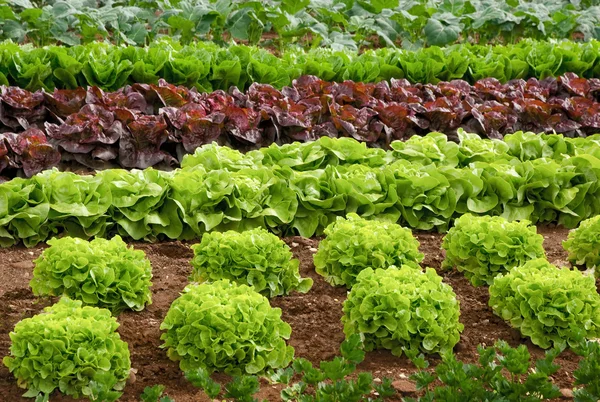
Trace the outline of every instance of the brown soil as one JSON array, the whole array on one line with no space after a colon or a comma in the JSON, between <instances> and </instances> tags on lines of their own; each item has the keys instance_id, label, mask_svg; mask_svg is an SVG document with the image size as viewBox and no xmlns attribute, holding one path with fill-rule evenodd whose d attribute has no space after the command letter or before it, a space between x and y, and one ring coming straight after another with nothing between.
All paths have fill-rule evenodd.
<instances>
[{"instance_id":1,"label":"brown soil","mask_svg":"<svg viewBox=\"0 0 600 402\"><path fill-rule=\"evenodd\" d=\"M159 326L172 302L186 284L190 269L189 261L193 255L189 245L177 241L154 244L135 244L137 248L145 251L153 264L153 304L140 313L122 313L119 318L121 336L130 345L132 365L138 372L125 389L122 401L137 401L144 387L159 384L166 385L168 394L178 402L207 401L201 392L184 379L176 362L170 361L159 347L161 343ZM295 348L297 357L304 357L315 363L336 356L344 336L340 320L347 291L329 285L313 270L312 257L318 245L318 240L293 237L285 239L301 262L301 275L313 278L315 284L309 293L275 298L271 304L282 309L283 319L292 325L291 345ZM514 346L523 342L535 358L543 356L543 351L521 337L518 331L514 330L493 314L488 305L487 287L474 288L460 273L439 271L444 252L440 248L442 235L434 233L418 233L418 238L425 257L425 264L438 270L448 284L452 286L461 304L461 320L465 327L460 342L455 348L458 358L470 362L475 360L477 344L491 345L498 339L504 339ZM8 335L18 321L37 313L54 300L35 298L28 286L33 267L32 261L41 253L42 247L31 249L15 247L0 250L0 276L3 280L0 284L0 357L8 354L10 343ZM399 358L386 351L369 352L359 369L372 371L375 378L390 377L400 385L416 369L405 357ZM561 245L567 234L567 229L540 226L539 231L545 238L545 246L549 260L558 265L566 265L566 254ZM579 359L573 353L565 352L556 361L562 368L552 379L561 388L572 388L573 374ZM0 401L28 401L21 396L25 391L17 387L16 381L4 366L0 364ZM279 387L270 385L264 381L259 397L272 401L279 400ZM52 401L68 401L72 399L58 395L52 397ZM432 356L429 360L433 368L440 360ZM227 376L216 376L217 381L225 381Z\"/></svg>"}]
</instances>

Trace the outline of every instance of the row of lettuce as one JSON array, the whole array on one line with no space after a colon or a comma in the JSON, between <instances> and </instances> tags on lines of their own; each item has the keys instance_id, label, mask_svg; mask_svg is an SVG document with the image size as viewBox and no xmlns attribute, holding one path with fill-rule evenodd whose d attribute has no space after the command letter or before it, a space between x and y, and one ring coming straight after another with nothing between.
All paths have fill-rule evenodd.
<instances>
[{"instance_id":1,"label":"row of lettuce","mask_svg":"<svg viewBox=\"0 0 600 402\"><path fill-rule=\"evenodd\" d=\"M302 75L314 75L325 80L336 81L351 80L359 82L376 82L393 78L405 78L411 82L430 83L460 79L472 82L485 78L495 78L503 82L513 79L544 78L572 72L586 78L600 77L600 42L594 40L586 43L524 40L515 45L493 46L463 44L441 48L433 47L416 50L388 49L367 50L361 53L328 49L300 50L285 50L278 57L265 50L242 45L224 47L202 42L184 46L168 41L156 41L145 47L121 46L99 43L70 47L53 46L43 47L22 46L9 42L0 43L0 85L15 85L29 90L97 86L105 90L116 90L127 84L140 83L156 83L162 78L173 84L196 88L201 91L227 90L233 85L244 91L253 82L270 84L278 88L291 84L292 80Z\"/></svg>"},{"instance_id":2,"label":"row of lettuce","mask_svg":"<svg viewBox=\"0 0 600 402\"><path fill-rule=\"evenodd\" d=\"M138 240L175 239L193 239L211 230L244 229L263 227L278 233L296 233L308 237L320 232L338 216L354 212L364 217L387 219L412 228L446 230L453 220L466 213L502 216L510 220L528 219L535 223L554 222L570 227L589 217L600 214L600 143L597 136L570 139L559 135L514 134L506 137L506 141L486 140L462 132L460 144L448 141L444 134L435 133L392 143L392 150L384 151L347 138L335 139L324 137L315 142L272 146L243 154L231 148L210 144L183 158L183 169L167 172L151 169L130 171L111 169L88 175L48 170L29 179L15 178L0 185L0 244L6 247L21 241L29 247L60 233L86 238L117 234Z\"/></svg>"},{"instance_id":3,"label":"row of lettuce","mask_svg":"<svg viewBox=\"0 0 600 402\"><path fill-rule=\"evenodd\" d=\"M52 240L36 261L31 286L36 296L65 296L41 314L20 321L11 334L11 355L3 360L30 397L47 397L57 389L70 396L111 401L118 399L130 373L129 349L115 331L118 325L112 315L127 309L142 311L151 301L152 269L143 252L132 249L117 236L109 240L97 239L90 242L70 237ZM207 389L210 374L216 371L238 376L285 369L294 358L294 348L287 344L292 328L281 319L281 309L271 307L268 299L295 291L308 292L313 279L302 278L290 248L280 238L260 228L242 232L234 231L207 233L193 249L191 282L171 306L161 325L163 347L191 381ZM329 225L314 257L316 271L334 286L345 286L350 290L343 304L343 322L346 341L342 348L343 357L357 364L364 358L363 350L387 349L397 356L406 355L422 368L425 354L439 353L448 362L464 328L460 321L460 304L453 291L432 268L421 269L422 255L410 230L388 221L367 220L353 213ZM462 270L475 286L489 283L489 304L493 312L541 348L556 350L533 384L523 385L517 396L536 401L558 396L548 377L552 372L551 359L566 347L582 348L582 342L600 336L600 296L596 290L594 275L552 265L544 258L543 239L527 221L509 222L502 217L461 216L442 243L447 253L442 267ZM573 264L583 264L593 272L599 260L596 251L600 245L600 217L594 217L570 233L565 245ZM313 365L300 358L293 363L294 370L311 372ZM343 359L320 367L324 372L342 370ZM281 391L285 395L303 390L299 388ZM517 375L527 372L529 358L522 370L516 370ZM323 373L312 372L316 383ZM336 381L351 373L342 371ZM576 390L583 397L586 392L595 390ZM516 397L508 387L502 391ZM520 361L515 353L513 365ZM589 381L598 386L598 378Z\"/></svg>"},{"instance_id":4,"label":"row of lettuce","mask_svg":"<svg viewBox=\"0 0 600 402\"><path fill-rule=\"evenodd\" d=\"M541 4L523 0L495 4L494 12L489 11L490 3L485 0L471 0L467 2L426 1L420 0L405 4L395 0L373 2L340 0L269 1L265 2L222 0L192 1L188 0L128 2L124 1L96 2L85 1L71 2L49 0L32 3L28 0L12 1L3 0L0 4L3 18L0 22L0 39L10 39L42 46L58 42L71 45L96 41L101 39L118 43L143 45L161 37L171 37L186 43L198 40L224 43L225 38L253 43L282 47L293 44L308 47L329 46L337 49L397 45L416 47L474 41L516 42L524 37L537 38L568 38L587 39L600 37L596 28L600 22L600 8L595 0L581 1L556 0Z\"/></svg>"},{"instance_id":5,"label":"row of lettuce","mask_svg":"<svg viewBox=\"0 0 600 402\"><path fill-rule=\"evenodd\" d=\"M6 177L23 175L27 177L57 165L63 160L97 169L112 167L137 168L170 168L178 165L183 155L213 141L243 150L296 141L310 141L322 137L350 137L376 147L389 148L390 142L436 131L442 132L457 140L457 130L464 129L488 138L500 138L509 133L524 131L561 133L569 137L584 137L600 130L599 80L580 78L571 72L557 78L518 80L503 84L493 79L479 80L472 86L460 80L435 84L410 84L405 80L384 81L374 84L346 81L339 83L324 81L312 76L298 77L291 86L278 90L268 84L252 84L245 94L232 87L228 93L221 91L202 93L159 80L159 84L135 84L107 93L98 88L30 92L16 87L2 87L0 94L0 131L7 131L0 134L0 172Z\"/></svg>"}]
</instances>

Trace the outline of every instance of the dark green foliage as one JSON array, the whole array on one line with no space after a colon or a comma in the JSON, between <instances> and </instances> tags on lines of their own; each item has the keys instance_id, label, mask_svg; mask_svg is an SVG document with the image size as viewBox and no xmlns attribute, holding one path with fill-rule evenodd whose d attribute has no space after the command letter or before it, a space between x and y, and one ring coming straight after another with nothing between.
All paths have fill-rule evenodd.
<instances>
[{"instance_id":1,"label":"dark green foliage","mask_svg":"<svg viewBox=\"0 0 600 402\"><path fill-rule=\"evenodd\" d=\"M248 375L237 376L233 376L232 380L224 386L226 392L222 392L222 388L218 383L211 379L209 372L203 368L199 368L185 373L186 378L195 386L201 388L206 395L211 399L222 398L230 398L235 401L240 402L259 402L252 396L259 391L259 382L257 377Z\"/></svg>"},{"instance_id":2,"label":"dark green foliage","mask_svg":"<svg viewBox=\"0 0 600 402\"><path fill-rule=\"evenodd\" d=\"M163 395L164 391L166 387L163 385L155 385L151 387L145 387L144 391L140 396L141 402L176 402L167 395Z\"/></svg>"},{"instance_id":3,"label":"dark green foliage","mask_svg":"<svg viewBox=\"0 0 600 402\"><path fill-rule=\"evenodd\" d=\"M288 386L281 391L281 396L284 401L293 401L346 402L355 402L367 400L382 401L396 394L390 379L384 377L380 383L374 382L371 372L359 372L355 379L347 378L356 371L356 365L364 360L365 352L359 335L351 335L342 344L340 349L341 355L336 357L332 360L320 362L319 368L315 368L309 361L301 358L294 360L290 371L278 371L270 378L275 381L286 378ZM290 385L289 380L294 372L301 377L300 381ZM378 392L378 398L373 395L374 391Z\"/></svg>"},{"instance_id":4,"label":"dark green foliage","mask_svg":"<svg viewBox=\"0 0 600 402\"><path fill-rule=\"evenodd\" d=\"M549 377L557 371L559 366L552 362L561 351L560 349L547 350L545 358L535 361L535 368L530 367L530 361L531 357L525 345L521 345L516 348L511 348L505 341L497 341L493 347L484 348L478 346L479 358L478 364L464 363L458 360L452 353L444 355L442 363L438 364L433 374L426 371L422 371L411 376L412 380L416 381L417 389L426 391L424 395L418 399L406 398L404 402L427 401L461 402L468 401L513 402L533 402L546 400L560 396L559 390L551 381ZM434 387L432 385L435 380L441 381L442 385Z\"/></svg>"},{"instance_id":5,"label":"dark green foliage","mask_svg":"<svg viewBox=\"0 0 600 402\"><path fill-rule=\"evenodd\" d=\"M582 357L578 369L573 372L575 379L575 385L579 387L574 392L575 402L597 402L600 398L600 344L596 341L588 341L573 349Z\"/></svg>"},{"instance_id":6,"label":"dark green foliage","mask_svg":"<svg viewBox=\"0 0 600 402\"><path fill-rule=\"evenodd\" d=\"M166 35L185 43L210 40L223 44L229 38L254 44L276 45L280 49L287 45L330 46L336 49L348 48L371 47L375 44L393 47L402 43L403 47L441 46L457 42L515 42L524 37L535 38L570 38L577 32L586 39L599 37L600 9L595 1L550 0L542 3L520 0L493 3L493 9L486 0L455 1L433 0L402 3L397 0L344 0L298 1L280 0L259 2L226 0L216 1L175 0L167 2L157 0L129 2L117 1L74 1L64 2L45 0L32 2L28 0L13 1L1 0L0 7L3 17L0 21L0 38L33 43L39 46L60 42L69 45L94 41L100 38L117 43L144 45ZM266 33L276 34L265 38Z\"/></svg>"}]
</instances>

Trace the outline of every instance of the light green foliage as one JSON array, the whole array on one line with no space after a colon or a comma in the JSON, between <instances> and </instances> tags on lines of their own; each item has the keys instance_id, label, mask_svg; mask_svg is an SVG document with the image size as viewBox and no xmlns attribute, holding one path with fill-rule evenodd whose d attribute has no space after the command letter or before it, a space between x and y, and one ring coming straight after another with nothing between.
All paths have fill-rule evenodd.
<instances>
[{"instance_id":1,"label":"light green foliage","mask_svg":"<svg viewBox=\"0 0 600 402\"><path fill-rule=\"evenodd\" d=\"M359 164L374 167L384 166L387 161L388 157L384 149L367 147L366 143L345 137L335 138L325 136L313 141L279 145L275 144L247 153L256 160L261 160L264 166L286 166L291 168L295 171L309 171L317 169L322 169L328 166Z\"/></svg>"},{"instance_id":2,"label":"light green foliage","mask_svg":"<svg viewBox=\"0 0 600 402\"><path fill-rule=\"evenodd\" d=\"M351 212L346 218L339 218L325 229L326 238L321 241L314 257L316 272L325 277L328 282L334 285L344 285L350 288L355 284L357 275L366 267L386 269L391 266L409 265L419 269L419 264L423 259L424 255L418 251L419 243L410 230L391 222L364 219Z\"/></svg>"},{"instance_id":3,"label":"light green foliage","mask_svg":"<svg viewBox=\"0 0 600 402\"><path fill-rule=\"evenodd\" d=\"M165 341L161 347L167 349L167 353L170 358L180 362L180 368L185 373L201 368L210 371L224 371L229 374L238 375L244 373L252 374L262 372L271 368L281 368L287 366L293 357L294 349L284 341L291 335L291 327L281 320L281 310L270 306L268 299L258 293L248 286L235 284L227 280L221 280L208 284L190 285L186 287L183 294L173 302L160 328L166 331L160 338Z\"/></svg>"},{"instance_id":4,"label":"light green foliage","mask_svg":"<svg viewBox=\"0 0 600 402\"><path fill-rule=\"evenodd\" d=\"M147 240L198 238L208 231L245 230L262 227L277 233L296 234L306 237L322 234L324 229L339 217L354 213L364 218L391 221L413 229L446 231L454 220L465 214L502 216L508 220L528 220L535 224L553 222L571 228L583 220L600 214L600 135L574 139L558 135L516 134L505 142L480 139L473 134L459 133L461 143L458 148L437 132L402 145L392 142L392 151L370 148L351 138L334 139L325 137L313 142L273 146L244 154L214 145L204 147L185 164L185 168L171 172L107 170L95 176L82 176L50 169L29 179L14 179L0 185L0 247L10 246L21 240L30 247L59 233L84 238L110 236L114 234Z\"/></svg>"},{"instance_id":5,"label":"light green foliage","mask_svg":"<svg viewBox=\"0 0 600 402\"><path fill-rule=\"evenodd\" d=\"M113 219L118 226L118 233L123 236L129 236L136 240L145 239L154 240L161 235L165 235L171 238L176 238L181 234L182 224L173 201L167 199L172 173L149 168L144 170L138 170L108 169L98 172L97 176L104 182L108 184L112 200L111 205Z\"/></svg>"},{"instance_id":6,"label":"light green foliage","mask_svg":"<svg viewBox=\"0 0 600 402\"><path fill-rule=\"evenodd\" d=\"M404 266L398 269L365 269L358 275L356 284L352 288L343 306L344 315L342 320L346 337L356 333L363 335L365 350L369 351L378 348L390 349L394 355L399 356L404 352L410 358L415 358L421 353L443 353L451 350L459 340L463 326L459 321L459 303L451 287L443 283L441 277L430 267L424 272L409 266Z\"/></svg>"},{"instance_id":7,"label":"light green foliage","mask_svg":"<svg viewBox=\"0 0 600 402\"><path fill-rule=\"evenodd\" d=\"M146 305L151 303L151 287L152 268L143 251L135 250L122 241L121 236L116 236L109 240L99 238L89 241L71 237L55 238L48 241L50 247L43 251L39 258L34 261L35 267L30 285L35 295L65 296L82 301L84 304L107 308L115 314L127 308L137 311L143 310Z\"/></svg>"},{"instance_id":8,"label":"light green foliage","mask_svg":"<svg viewBox=\"0 0 600 402\"><path fill-rule=\"evenodd\" d=\"M244 168L233 172L226 169L214 170L205 170L201 165L193 168L178 170L171 181L172 197L187 226L180 237L187 238L197 237L210 230L236 230L240 231L257 227L277 227L292 220L298 203L294 193L283 179L276 175L273 170L265 167Z\"/></svg>"},{"instance_id":9,"label":"light green foliage","mask_svg":"<svg viewBox=\"0 0 600 402\"><path fill-rule=\"evenodd\" d=\"M479 161L488 162L508 157L509 146L503 141L495 139L482 139L479 135L465 132L463 129L459 128L457 132L460 142L458 146L458 158L460 166L468 166L470 163Z\"/></svg>"},{"instance_id":10,"label":"light green foliage","mask_svg":"<svg viewBox=\"0 0 600 402\"><path fill-rule=\"evenodd\" d=\"M61 229L66 229L73 235L79 237L104 236L106 232L108 217L106 213L111 205L112 197L107 182L96 176L88 175L80 175L70 172L60 172L56 170L46 170L32 178L36 186L40 188L47 199L48 205L47 218L52 221L50 232L56 232Z\"/></svg>"},{"instance_id":11,"label":"light green foliage","mask_svg":"<svg viewBox=\"0 0 600 402\"><path fill-rule=\"evenodd\" d=\"M582 221L577 229L570 231L567 240L563 242L563 246L569 254L568 257L571 263L577 265L584 265L588 268L596 268L595 272L596 276L600 276L600 268L597 267L600 265L600 215L595 217Z\"/></svg>"},{"instance_id":12,"label":"light green foliage","mask_svg":"<svg viewBox=\"0 0 600 402\"><path fill-rule=\"evenodd\" d=\"M130 354L126 343L122 341L116 330L119 325L108 310L88 306L82 307L82 302L63 298L58 303L45 309L43 313L20 321L10 334L11 341L10 356L4 358L4 363L17 379L20 387L29 389L25 397L34 397L40 393L48 395L56 389L75 398L86 397L91 400L96 400L100 394L103 401L116 401L120 395L130 371Z\"/></svg>"},{"instance_id":13,"label":"light green foliage","mask_svg":"<svg viewBox=\"0 0 600 402\"><path fill-rule=\"evenodd\" d=\"M391 153L396 159L400 159L421 164L430 164L456 166L458 165L458 158L459 146L455 143L448 140L445 134L437 132L433 132L423 136L416 135L411 137L406 141L395 141L391 143L392 150Z\"/></svg>"},{"instance_id":14,"label":"light green foliage","mask_svg":"<svg viewBox=\"0 0 600 402\"><path fill-rule=\"evenodd\" d=\"M203 235L201 243L192 246L194 257L192 261L193 271L190 279L198 282L213 281L226 278L239 284L247 284L254 287L256 291L267 297L272 297L289 293L294 290L306 293L311 288L313 281L309 278L301 278L298 271L299 261L293 258L291 250L281 239L262 228L258 228L243 232L229 231L224 233L212 232Z\"/></svg>"},{"instance_id":15,"label":"light green foliage","mask_svg":"<svg viewBox=\"0 0 600 402\"><path fill-rule=\"evenodd\" d=\"M594 278L584 275L578 271L558 268L541 258L533 260L513 269L506 274L496 277L489 289L490 295L489 303L495 314L499 316L521 331L522 335L530 337L533 344L547 349L552 346L572 345L584 338L595 338L600 336L600 297L597 292Z\"/></svg>"},{"instance_id":16,"label":"light green foliage","mask_svg":"<svg viewBox=\"0 0 600 402\"><path fill-rule=\"evenodd\" d=\"M243 154L238 150L225 146L220 146L213 142L213 143L201 146L195 150L193 154L184 155L181 165L182 168L192 168L197 166L201 166L208 171L213 170L226 169L230 171L236 171L247 168L253 168L260 164L262 160L262 154L257 151L253 151Z\"/></svg>"},{"instance_id":17,"label":"light green foliage","mask_svg":"<svg viewBox=\"0 0 600 402\"><path fill-rule=\"evenodd\" d=\"M532 259L543 257L545 253L543 247L543 236L537 234L535 226L531 226L528 221L510 222L501 217L477 216L466 214L455 221L455 226L449 230L443 241L442 246L446 252L446 256L442 264L443 268L455 267L469 279L473 285L478 286L491 283L498 274L506 272L511 268L522 264Z\"/></svg>"},{"instance_id":18,"label":"light green foliage","mask_svg":"<svg viewBox=\"0 0 600 402\"><path fill-rule=\"evenodd\" d=\"M271 84L279 88L291 84L293 79L308 74L330 81L378 82L384 80L405 78L411 82L434 83L461 78L470 82L485 78L495 78L503 82L518 78L557 76L569 71L586 78L598 77L600 73L600 41L593 40L588 43L523 40L514 45L500 46L476 45L467 44L440 48L435 46L416 49L403 39L403 49L384 48L359 52L347 50L323 49L304 50L293 48L282 50L277 58L265 50L252 46L236 45L222 46L203 41L182 45L163 39L149 42L147 46L118 46L97 42L72 47L52 46L41 48L28 45L20 46L10 42L0 43L0 54L6 55L0 61L0 84L17 86L31 90L61 88L94 85L106 90L115 90L129 83L155 83L162 78L175 85L193 86L201 91L228 90L232 85L245 90L254 82ZM425 36L419 31L414 41L421 42ZM490 8L486 4L484 14Z\"/></svg>"}]
</instances>

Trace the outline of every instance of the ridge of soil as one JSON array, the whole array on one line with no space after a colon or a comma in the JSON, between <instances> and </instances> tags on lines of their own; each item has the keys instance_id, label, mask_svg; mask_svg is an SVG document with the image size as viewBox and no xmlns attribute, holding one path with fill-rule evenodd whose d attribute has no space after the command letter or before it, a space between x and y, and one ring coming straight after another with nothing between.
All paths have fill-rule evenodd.
<instances>
[{"instance_id":1,"label":"ridge of soil","mask_svg":"<svg viewBox=\"0 0 600 402\"><path fill-rule=\"evenodd\" d=\"M188 282L191 267L189 262L193 256L190 244L176 241L151 244L133 243L137 249L143 250L151 261L153 268L152 304L141 312L125 312L118 316L120 337L130 345L132 367L138 371L126 387L121 401L139 401L139 396L145 387L160 384L166 385L166 393L178 402L209 401L207 397L184 378L177 363L168 359L164 350L159 348L161 331L159 327L171 304ZM312 257L318 246L318 240L298 237L289 237L284 239L300 262L300 274L314 279L313 288L306 294L297 293L272 299L271 304L282 309L282 318L292 326L292 333L289 343L295 348L296 357L305 357L314 364L330 359L337 355L344 336L341 320L343 303L347 293L345 289L332 287L315 272ZM414 233L420 243L420 250L426 255L422 265L435 268L446 283L453 287L461 306L461 321L464 325L464 331L455 351L458 358L468 362L476 361L478 344L491 346L497 339L504 339L513 346L525 344L534 358L541 358L545 353L494 314L488 304L488 287L473 287L463 275L455 271L441 271L440 266L444 257L441 249L442 233ZM8 355L10 344L9 333L17 322L38 313L45 307L53 303L57 298L35 298L29 287L33 269L33 260L40 255L43 245L34 248L14 247L0 250L0 317L0 357ZM367 353L365 361L359 366L359 370L372 371L374 378L389 377L396 381L406 382L407 377L417 370L406 357L395 357L386 349ZM567 238L568 230L560 227L540 226L537 231L544 236L544 245L549 261L559 266L568 265L567 255L560 243ZM553 377L553 382L561 388L572 388L574 380L572 373L577 367L580 358L568 351L562 353L555 361L562 367ZM0 400L15 402L32 401L20 396L26 391L17 387L17 382L4 365L0 364ZM261 379L261 390L257 397L277 402L281 386L270 385ZM51 401L72 401L73 399L54 392ZM428 356L432 368L440 361L438 356ZM215 380L226 383L228 376L216 374Z\"/></svg>"}]
</instances>

